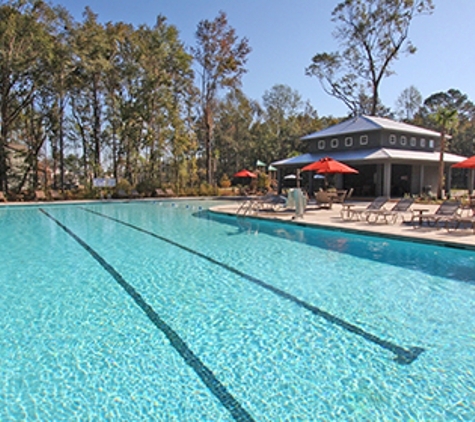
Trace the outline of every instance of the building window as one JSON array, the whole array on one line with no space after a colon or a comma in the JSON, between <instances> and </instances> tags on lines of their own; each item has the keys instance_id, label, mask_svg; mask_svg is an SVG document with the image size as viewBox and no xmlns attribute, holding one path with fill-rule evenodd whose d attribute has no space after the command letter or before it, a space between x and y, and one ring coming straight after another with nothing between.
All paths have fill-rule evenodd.
<instances>
[{"instance_id":1,"label":"building window","mask_svg":"<svg viewBox=\"0 0 475 422\"><path fill-rule=\"evenodd\" d=\"M422 147L426 147L426 142L425 138L421 138L420 142L420 146Z\"/></svg>"},{"instance_id":2,"label":"building window","mask_svg":"<svg viewBox=\"0 0 475 422\"><path fill-rule=\"evenodd\" d=\"M345 140L345 145L346 147L350 147L353 146L353 138L351 137L346 137Z\"/></svg>"},{"instance_id":3,"label":"building window","mask_svg":"<svg viewBox=\"0 0 475 422\"><path fill-rule=\"evenodd\" d=\"M360 138L360 145L367 145L368 143L368 136L366 135L361 135Z\"/></svg>"},{"instance_id":4,"label":"building window","mask_svg":"<svg viewBox=\"0 0 475 422\"><path fill-rule=\"evenodd\" d=\"M429 148L434 148L434 140L430 139L432 140L429 140Z\"/></svg>"},{"instance_id":5,"label":"building window","mask_svg":"<svg viewBox=\"0 0 475 422\"><path fill-rule=\"evenodd\" d=\"M392 145L396 144L397 137L395 136L397 135L391 134L389 137L389 143Z\"/></svg>"},{"instance_id":6,"label":"building window","mask_svg":"<svg viewBox=\"0 0 475 422\"><path fill-rule=\"evenodd\" d=\"M320 140L318 143L318 149L322 150L325 149L326 144L325 140Z\"/></svg>"},{"instance_id":7,"label":"building window","mask_svg":"<svg viewBox=\"0 0 475 422\"><path fill-rule=\"evenodd\" d=\"M407 140L406 136L401 136L400 139L400 144L403 146L405 146L407 142Z\"/></svg>"},{"instance_id":8,"label":"building window","mask_svg":"<svg viewBox=\"0 0 475 422\"><path fill-rule=\"evenodd\" d=\"M417 143L417 141L415 137L411 137L410 139L410 143L411 147L415 147Z\"/></svg>"},{"instance_id":9,"label":"building window","mask_svg":"<svg viewBox=\"0 0 475 422\"><path fill-rule=\"evenodd\" d=\"M337 148L339 144L339 140L337 138L333 138L331 141L331 147L333 148Z\"/></svg>"}]
</instances>

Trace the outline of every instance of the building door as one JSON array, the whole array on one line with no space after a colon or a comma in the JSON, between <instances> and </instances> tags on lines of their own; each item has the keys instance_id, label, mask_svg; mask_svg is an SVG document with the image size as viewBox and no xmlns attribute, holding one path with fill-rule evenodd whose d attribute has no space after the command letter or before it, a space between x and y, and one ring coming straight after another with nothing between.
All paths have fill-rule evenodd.
<instances>
[{"instance_id":1,"label":"building door","mask_svg":"<svg viewBox=\"0 0 475 422\"><path fill-rule=\"evenodd\" d=\"M405 194L410 194L411 192L412 165L403 165L393 164L391 170L391 197L404 197Z\"/></svg>"},{"instance_id":2,"label":"building door","mask_svg":"<svg viewBox=\"0 0 475 422\"><path fill-rule=\"evenodd\" d=\"M344 189L354 188L354 196L367 197L375 197L376 192L377 165L360 165L358 166L352 166L360 172L357 174L344 174Z\"/></svg>"}]
</instances>

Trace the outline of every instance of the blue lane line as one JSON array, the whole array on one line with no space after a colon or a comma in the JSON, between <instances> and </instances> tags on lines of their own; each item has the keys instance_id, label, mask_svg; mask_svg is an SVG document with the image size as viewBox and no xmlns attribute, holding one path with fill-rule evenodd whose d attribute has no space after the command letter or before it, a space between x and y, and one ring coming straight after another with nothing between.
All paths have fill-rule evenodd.
<instances>
[{"instance_id":1,"label":"blue lane line","mask_svg":"<svg viewBox=\"0 0 475 422\"><path fill-rule=\"evenodd\" d=\"M39 210L52 220L87 251L117 282L144 312L152 323L167 337L171 344L184 360L186 364L190 366L213 394L230 413L235 420L240 422L251 421L255 420L251 416L231 394L227 390L225 386L217 379L213 373L194 353L177 333L164 321L159 316L154 310L132 286L101 256L85 242L68 228L43 209Z\"/></svg>"},{"instance_id":2,"label":"blue lane line","mask_svg":"<svg viewBox=\"0 0 475 422\"><path fill-rule=\"evenodd\" d=\"M365 330L300 299L295 296L261 280L245 273L231 266L199 252L159 235L129 223L83 207L79 207L83 210L118 223L151 236L200 257L233 273L283 298L292 302L318 316L326 320L383 348L390 351L396 355L394 360L400 364L411 364L425 349L417 347L404 348L392 342L380 338L375 335L365 331Z\"/></svg>"}]
</instances>

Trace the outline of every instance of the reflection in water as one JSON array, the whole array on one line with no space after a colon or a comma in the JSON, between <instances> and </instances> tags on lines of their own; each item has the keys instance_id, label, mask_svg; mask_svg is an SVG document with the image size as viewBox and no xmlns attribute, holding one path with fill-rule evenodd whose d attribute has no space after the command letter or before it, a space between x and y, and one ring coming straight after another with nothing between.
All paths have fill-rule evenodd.
<instances>
[{"instance_id":1,"label":"reflection in water","mask_svg":"<svg viewBox=\"0 0 475 422\"><path fill-rule=\"evenodd\" d=\"M280 222L250 219L236 219L235 217L211 212L195 214L195 217L204 218L238 228L238 234L264 234L302 243L318 248L343 253L357 257L396 266L424 272L431 275L467 282L474 284L475 262L473 252L439 246L367 235L359 235L338 230L326 229L303 226L296 226Z\"/></svg>"}]
</instances>

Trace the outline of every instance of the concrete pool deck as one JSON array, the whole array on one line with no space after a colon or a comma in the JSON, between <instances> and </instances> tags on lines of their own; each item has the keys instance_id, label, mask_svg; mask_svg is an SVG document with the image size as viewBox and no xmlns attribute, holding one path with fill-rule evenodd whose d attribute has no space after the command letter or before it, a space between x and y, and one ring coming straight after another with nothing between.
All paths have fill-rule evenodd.
<instances>
[{"instance_id":1,"label":"concrete pool deck","mask_svg":"<svg viewBox=\"0 0 475 422\"><path fill-rule=\"evenodd\" d=\"M475 250L475 235L472 228L465 225L461 228L447 230L443 226L439 229L433 227L414 225L402 223L400 219L394 224L387 224L381 221L374 223L369 223L365 220L358 221L343 219L340 214L342 208L342 204L334 204L330 210L308 205L303 217L295 218L295 213L290 211L277 212L271 211L261 211L246 215L240 218L249 218L282 221L291 224L318 227L356 233L427 243L434 243L444 246ZM232 204L221 205L211 208L212 211L235 216L243 201L238 201ZM413 204L412 210L425 209L429 213L435 212L439 205L427 204ZM369 202L353 202L357 208L368 206ZM405 218L410 220L412 213L406 213ZM391 209L392 204L386 208Z\"/></svg>"}]
</instances>

